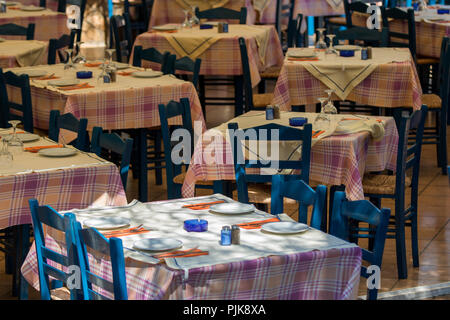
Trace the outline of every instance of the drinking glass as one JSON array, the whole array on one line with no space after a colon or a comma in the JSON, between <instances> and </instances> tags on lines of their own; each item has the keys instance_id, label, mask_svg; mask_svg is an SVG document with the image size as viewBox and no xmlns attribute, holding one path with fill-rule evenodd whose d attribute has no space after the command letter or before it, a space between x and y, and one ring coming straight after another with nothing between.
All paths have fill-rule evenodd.
<instances>
[{"instance_id":1,"label":"drinking glass","mask_svg":"<svg viewBox=\"0 0 450 320\"><path fill-rule=\"evenodd\" d=\"M324 107L324 113L329 114L337 114L337 109L334 105L332 100L331 97L335 90L331 89L326 90L325 91L328 95L327 102Z\"/></svg>"},{"instance_id":2,"label":"drinking glass","mask_svg":"<svg viewBox=\"0 0 450 320\"><path fill-rule=\"evenodd\" d=\"M318 98L318 100L321 104L321 111L317 116L314 122L314 130L325 130L329 128L330 124L330 116L324 112L324 106L325 102L329 99L325 98Z\"/></svg>"},{"instance_id":3,"label":"drinking glass","mask_svg":"<svg viewBox=\"0 0 450 320\"><path fill-rule=\"evenodd\" d=\"M337 52L334 48L333 44L333 40L336 35L332 34L329 34L326 36L329 40L329 46L326 50L325 53L328 54L336 54Z\"/></svg>"},{"instance_id":4,"label":"drinking glass","mask_svg":"<svg viewBox=\"0 0 450 320\"><path fill-rule=\"evenodd\" d=\"M317 30L319 33L318 39L316 43L315 48L320 49L327 49L327 46L325 41L324 40L324 31L327 29L323 28L317 28Z\"/></svg>"},{"instance_id":5,"label":"drinking glass","mask_svg":"<svg viewBox=\"0 0 450 320\"><path fill-rule=\"evenodd\" d=\"M113 49L109 48L111 49L106 49L107 55L108 53L108 58L109 62L108 63L111 68L115 68L116 66L113 62L112 58L115 51L115 49Z\"/></svg>"},{"instance_id":6,"label":"drinking glass","mask_svg":"<svg viewBox=\"0 0 450 320\"><path fill-rule=\"evenodd\" d=\"M8 148L10 152L14 155L17 155L23 152L23 143L19 138L17 134L17 125L21 123L21 121L17 120L12 120L7 122L13 126L13 134L9 137L8 142Z\"/></svg>"},{"instance_id":7,"label":"drinking glass","mask_svg":"<svg viewBox=\"0 0 450 320\"><path fill-rule=\"evenodd\" d=\"M74 59L73 57L73 63L86 63L87 59L81 53L81 44L85 43L84 42L78 41L76 43L77 53L75 57Z\"/></svg>"},{"instance_id":8,"label":"drinking glass","mask_svg":"<svg viewBox=\"0 0 450 320\"><path fill-rule=\"evenodd\" d=\"M191 12L192 14L190 19L189 22L191 25L192 26L198 25L200 24L200 20L198 18L195 13L197 6L192 6L191 8Z\"/></svg>"},{"instance_id":9,"label":"drinking glass","mask_svg":"<svg viewBox=\"0 0 450 320\"><path fill-rule=\"evenodd\" d=\"M66 64L64 66L64 70L71 69L76 69L76 67L73 62L72 57L73 49L67 49L63 50L68 54L68 60Z\"/></svg>"},{"instance_id":10,"label":"drinking glass","mask_svg":"<svg viewBox=\"0 0 450 320\"><path fill-rule=\"evenodd\" d=\"M8 144L7 139L2 138L2 147L0 150L0 169L6 169L11 167L13 162L13 156L10 151L9 153L8 146Z\"/></svg>"},{"instance_id":11,"label":"drinking glass","mask_svg":"<svg viewBox=\"0 0 450 320\"><path fill-rule=\"evenodd\" d=\"M184 9L186 10L183 10L185 17L185 19L181 26L183 27L181 28L190 28L192 27L191 23L189 19L189 12L190 10L188 9Z\"/></svg>"},{"instance_id":12,"label":"drinking glass","mask_svg":"<svg viewBox=\"0 0 450 320\"><path fill-rule=\"evenodd\" d=\"M101 85L107 83L105 84L111 83L111 77L107 71L108 66L107 66L105 57L103 60L103 64L101 66L101 70L102 70L100 74L97 78L97 85Z\"/></svg>"}]
</instances>

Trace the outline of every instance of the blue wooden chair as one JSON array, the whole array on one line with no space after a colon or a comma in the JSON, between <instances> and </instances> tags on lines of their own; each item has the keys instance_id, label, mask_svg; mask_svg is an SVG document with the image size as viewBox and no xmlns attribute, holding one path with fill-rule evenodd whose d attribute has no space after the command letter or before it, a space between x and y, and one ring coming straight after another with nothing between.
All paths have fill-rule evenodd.
<instances>
[{"instance_id":1,"label":"blue wooden chair","mask_svg":"<svg viewBox=\"0 0 450 320\"><path fill-rule=\"evenodd\" d=\"M174 75L177 71L183 71L191 73L191 81L196 89L198 89L199 76L201 65L202 60L198 58L194 61L188 57L186 56L174 61L173 62L173 71ZM182 78L185 80L188 80L186 73L178 76ZM176 55L172 55L173 58Z\"/></svg>"},{"instance_id":2,"label":"blue wooden chair","mask_svg":"<svg viewBox=\"0 0 450 320\"><path fill-rule=\"evenodd\" d=\"M300 170L295 174L289 175L288 179L298 179L303 180L307 185L309 182L310 160L311 144L312 124L308 124L304 125L303 129L298 129L280 125L273 123L252 128L246 129L239 129L237 123L228 123L230 141L232 149L237 189L238 201L242 203L247 203L252 202L266 207L271 201L271 193L269 184L272 180L272 175L264 174L247 174L246 169L253 168L257 169L266 168L289 169ZM271 159L262 159L254 160L245 159L243 151L243 145L244 141L254 142L258 143L259 140L268 141L286 141L297 142L302 145L301 154L301 159L296 158L287 160Z\"/></svg>"},{"instance_id":3,"label":"blue wooden chair","mask_svg":"<svg viewBox=\"0 0 450 320\"><path fill-rule=\"evenodd\" d=\"M356 242L360 238L366 238L373 239L374 244L372 250L362 249L362 259L372 265L378 266L381 269L383 255L390 214L390 209L379 209L367 200L353 201L348 201L345 196L344 192L338 191L335 195L333 203L333 214L330 226L330 234L347 241ZM376 300L378 292L376 288L367 290L367 300ZM367 271L367 267L361 266L361 276L367 278L371 275ZM365 223L372 227L360 227L358 223Z\"/></svg>"},{"instance_id":4,"label":"blue wooden chair","mask_svg":"<svg viewBox=\"0 0 450 320\"><path fill-rule=\"evenodd\" d=\"M56 57L58 53L60 63L65 63L68 58L61 53L60 49L66 48L73 49L74 44L77 34L77 29L72 29L70 35L63 35L58 39L49 39L48 57L47 64L56 64Z\"/></svg>"},{"instance_id":5,"label":"blue wooden chair","mask_svg":"<svg viewBox=\"0 0 450 320\"><path fill-rule=\"evenodd\" d=\"M28 75L17 75L10 71L4 73L0 67L0 92L2 105L1 107L0 122L3 127L9 127L8 120L20 120L22 123L25 131L33 133L33 115L30 88ZM6 87L7 85L21 89L21 97L22 99L21 104L9 101ZM11 112L11 108L19 112L19 114Z\"/></svg>"},{"instance_id":6,"label":"blue wooden chair","mask_svg":"<svg viewBox=\"0 0 450 320\"><path fill-rule=\"evenodd\" d=\"M286 181L286 177L282 175L274 175L272 178L271 203L271 214L279 214L284 212L283 203L284 198L288 198L297 201L299 206L298 211L298 221L307 224L308 207L313 206L312 213L310 220L310 227L327 231L322 229L323 224L323 214L326 214L325 206L326 198L326 187L322 185L318 185L315 191L302 180L291 180Z\"/></svg>"},{"instance_id":7,"label":"blue wooden chair","mask_svg":"<svg viewBox=\"0 0 450 320\"><path fill-rule=\"evenodd\" d=\"M40 292L42 300L48 300L52 299L52 289L60 288L68 283L73 270L64 271L51 265L48 261L51 261L67 268L79 265L79 260L77 244L74 228L75 216L71 213L67 213L63 216L49 206L40 206L36 199L30 199L29 202L33 224L39 278ZM66 254L60 254L49 248L46 245L45 237L43 229L43 225L48 226L65 234ZM82 287L69 289L71 300L79 298L80 290ZM49 278L52 276L55 280ZM81 280L78 284L81 286Z\"/></svg>"},{"instance_id":8,"label":"blue wooden chair","mask_svg":"<svg viewBox=\"0 0 450 320\"><path fill-rule=\"evenodd\" d=\"M201 12L197 6L194 14L200 19L217 20L238 20L240 24L246 24L247 16L247 7L242 7L240 11L238 11L223 7L219 7L205 10Z\"/></svg>"},{"instance_id":9,"label":"blue wooden chair","mask_svg":"<svg viewBox=\"0 0 450 320\"><path fill-rule=\"evenodd\" d=\"M115 15L110 18L110 25L111 29L110 34L111 37L110 46L115 49L116 56L116 60L120 62L124 62L128 63L130 54L131 54L133 42L132 38L132 34L130 24L130 19L128 14L124 13L123 15Z\"/></svg>"},{"instance_id":10,"label":"blue wooden chair","mask_svg":"<svg viewBox=\"0 0 450 320\"><path fill-rule=\"evenodd\" d=\"M166 167L166 175L168 199L174 199L181 198L181 187L184 182L187 169L192 156L194 147L193 143L194 133L192 125L190 106L189 100L187 98L183 98L179 101L181 102L171 101L166 105L162 104L159 105L159 113L164 146ZM190 141L189 140L190 149L188 150L183 149L183 161L174 162L172 158L172 150L178 145L171 141L171 131L168 122L170 119L178 116L182 116L182 128L188 132ZM197 181L196 187L200 188L213 190L213 185L212 181ZM184 173L182 167L185 167L186 171ZM173 126L177 128L181 126ZM185 142L183 139L181 142Z\"/></svg>"},{"instance_id":11,"label":"blue wooden chair","mask_svg":"<svg viewBox=\"0 0 450 320\"><path fill-rule=\"evenodd\" d=\"M163 74L167 74L172 73L172 68L169 62L170 52L167 51L163 53L159 52L156 48L151 48L143 49L142 46L135 46L134 49L133 62L133 66L140 67L142 66L142 60L145 60L157 63L161 66L161 70Z\"/></svg>"},{"instance_id":12,"label":"blue wooden chair","mask_svg":"<svg viewBox=\"0 0 450 320\"><path fill-rule=\"evenodd\" d=\"M121 239L112 237L108 240L94 228L81 229L81 223L74 221L74 229L77 235L77 242L81 257L80 260L80 268L82 277L82 300L111 300L99 291L100 288L114 295L113 296L114 300L128 300L125 267L124 251ZM92 254L95 257L103 255L104 256L110 257L112 273L112 281L109 280L91 271L88 253Z\"/></svg>"},{"instance_id":13,"label":"blue wooden chair","mask_svg":"<svg viewBox=\"0 0 450 320\"><path fill-rule=\"evenodd\" d=\"M450 41L448 37L444 37L442 42L440 63L439 68L439 95L435 94L422 94L422 103L427 105L429 112L435 113L435 122L434 127L425 127L423 139L423 144L436 144L437 160L438 165L442 170L442 174L446 174L447 158L447 116L450 103L450 54Z\"/></svg>"},{"instance_id":14,"label":"blue wooden chair","mask_svg":"<svg viewBox=\"0 0 450 320\"><path fill-rule=\"evenodd\" d=\"M129 138L125 139L125 141L116 133L103 133L102 127L94 127L92 132L91 147L91 152L93 152L97 155L117 163L117 157L119 156L121 159L119 166L120 175L124 189L126 191L128 173L130 164L132 148L133 148L133 139Z\"/></svg>"},{"instance_id":15,"label":"blue wooden chair","mask_svg":"<svg viewBox=\"0 0 450 320\"><path fill-rule=\"evenodd\" d=\"M58 5L57 10L59 12L64 12L65 14L66 6L66 0L56 0L58 1ZM47 7L47 0L40 0L40 2L39 6L42 7Z\"/></svg>"},{"instance_id":16,"label":"blue wooden chair","mask_svg":"<svg viewBox=\"0 0 450 320\"><path fill-rule=\"evenodd\" d=\"M9 23L9 24L0 25L0 35L17 36L25 36L27 41L28 40L33 40L34 38L35 28L35 24L33 23L27 25L29 26L26 27L18 25L13 23Z\"/></svg>"},{"instance_id":17,"label":"blue wooden chair","mask_svg":"<svg viewBox=\"0 0 450 320\"><path fill-rule=\"evenodd\" d=\"M390 224L394 225L394 228L389 228L387 238L395 238L397 259L398 277L401 279L407 278L407 269L405 239L405 226L411 227L413 266L418 268L419 264L417 220L418 210L418 185L422 142L425 120L428 109L424 104L421 109L413 112L410 116L409 111L396 110L394 115L399 133L396 170L395 175L381 174L366 174L363 179L363 188L365 196L370 198L371 202L379 208L381 207L381 202L383 198L392 199L395 201L395 213ZM408 134L411 128L416 128L416 135L415 140L412 145L408 146ZM411 191L410 200L410 206L405 209L405 192L408 187ZM409 175L409 170L413 171Z\"/></svg>"},{"instance_id":18,"label":"blue wooden chair","mask_svg":"<svg viewBox=\"0 0 450 320\"><path fill-rule=\"evenodd\" d=\"M87 131L87 126L88 120L84 118L78 120L73 114L69 113L61 115L60 114L59 110L51 110L50 115L48 137L54 141L59 142L59 137L60 129L68 130L77 133L77 138L74 140L64 144L69 144L82 151L89 152L89 135Z\"/></svg>"},{"instance_id":19,"label":"blue wooden chair","mask_svg":"<svg viewBox=\"0 0 450 320\"><path fill-rule=\"evenodd\" d=\"M243 72L244 92L244 107L245 105L244 113L253 110L265 110L266 106L271 104L274 97L273 93L261 93L253 94L253 86L251 80L251 76L249 64L247 48L245 40L243 37L239 37L239 42L240 52ZM242 110L236 110L235 115L242 114Z\"/></svg>"},{"instance_id":20,"label":"blue wooden chair","mask_svg":"<svg viewBox=\"0 0 450 320\"><path fill-rule=\"evenodd\" d=\"M133 39L132 37L130 41L134 42L135 37L140 34L147 31L148 29L150 17L151 17L154 0L146 0L134 1L124 0L124 13L130 17L130 29L133 35ZM133 12L130 12L130 8ZM131 21L131 16L133 18Z\"/></svg>"}]
</instances>

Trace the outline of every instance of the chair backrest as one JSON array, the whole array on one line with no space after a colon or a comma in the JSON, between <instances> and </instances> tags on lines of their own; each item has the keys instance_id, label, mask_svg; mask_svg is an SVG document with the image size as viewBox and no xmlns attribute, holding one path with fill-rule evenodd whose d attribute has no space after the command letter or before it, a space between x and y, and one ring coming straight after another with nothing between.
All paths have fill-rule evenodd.
<instances>
[{"instance_id":1,"label":"chair backrest","mask_svg":"<svg viewBox=\"0 0 450 320\"><path fill-rule=\"evenodd\" d=\"M17 75L10 71L3 73L0 67L0 72L2 75L2 80L0 84L3 88L0 90L2 105L2 113L0 116L5 119L1 121L6 123L10 120L20 120L24 126L24 130L31 133L34 131L33 122L33 115L30 88L28 75L23 74L21 75ZM9 101L7 93L6 85L19 88L21 91L21 97L22 99L21 104ZM19 115L12 111L12 109L19 112Z\"/></svg>"},{"instance_id":2,"label":"chair backrest","mask_svg":"<svg viewBox=\"0 0 450 320\"><path fill-rule=\"evenodd\" d=\"M326 187L322 185L317 186L315 191L302 180L287 180L289 177L285 175L273 175L272 178L271 203L271 214L279 214L284 212L283 203L283 198L288 198L297 201L299 206L298 211L298 221L307 224L308 207L313 206L311 218L309 224L314 228L321 229L322 221L322 214L324 211L326 200Z\"/></svg>"},{"instance_id":3,"label":"chair backrest","mask_svg":"<svg viewBox=\"0 0 450 320\"><path fill-rule=\"evenodd\" d=\"M334 43L338 43L339 40L348 40L352 45L356 41L363 41L364 45L368 45L378 47L384 47L388 46L389 41L388 28L384 27L379 31L376 29L370 29L359 27L352 27L345 30L341 30L336 33L336 37L333 39Z\"/></svg>"},{"instance_id":4,"label":"chair backrest","mask_svg":"<svg viewBox=\"0 0 450 320\"><path fill-rule=\"evenodd\" d=\"M395 195L405 195L405 180L407 171L412 169L411 180L411 206L417 213L418 186L420 163L423 136L426 116L428 110L427 106L423 105L420 110L417 110L411 113L409 111L395 110L394 115L399 134L396 168L396 178ZM408 145L408 138L410 129L416 129L415 139Z\"/></svg>"},{"instance_id":5,"label":"chair backrest","mask_svg":"<svg viewBox=\"0 0 450 320\"><path fill-rule=\"evenodd\" d=\"M147 30L152 11L154 0L146 0L134 1L124 0L124 12L130 17L130 8L134 8L137 15L137 19L135 20L130 18L130 29L133 30L137 30L137 34L138 34Z\"/></svg>"},{"instance_id":6,"label":"chair backrest","mask_svg":"<svg viewBox=\"0 0 450 320\"><path fill-rule=\"evenodd\" d=\"M124 140L116 133L103 133L102 127L94 127L92 132L91 147L91 151L102 157L114 161L118 156L122 157L119 165L119 169L124 190L126 190L127 180L130 163L133 144L133 139L129 138Z\"/></svg>"},{"instance_id":7,"label":"chair backrest","mask_svg":"<svg viewBox=\"0 0 450 320\"><path fill-rule=\"evenodd\" d=\"M110 41L111 49L114 43L114 48L116 53L116 57L117 61L122 62L128 62L132 49L132 36L129 16L126 12L122 15L115 15L110 18L111 34L113 41Z\"/></svg>"},{"instance_id":8,"label":"chair backrest","mask_svg":"<svg viewBox=\"0 0 450 320\"><path fill-rule=\"evenodd\" d=\"M188 57L186 56L172 62L174 63L173 64L173 73L176 73L176 71L185 71L193 73L191 78L193 84L196 89L198 88L199 74L201 66L201 60L202 59L198 58L194 61Z\"/></svg>"},{"instance_id":9,"label":"chair backrest","mask_svg":"<svg viewBox=\"0 0 450 320\"><path fill-rule=\"evenodd\" d=\"M65 12L66 6L66 0L57 0L58 2L57 11L60 12ZM47 7L47 0L40 0L40 2L39 6L42 7Z\"/></svg>"},{"instance_id":10,"label":"chair backrest","mask_svg":"<svg viewBox=\"0 0 450 320\"><path fill-rule=\"evenodd\" d=\"M81 255L80 266L82 278L83 300L111 300L104 295L104 291L112 294L115 300L128 300L125 267L125 263L122 240L118 238L114 238L107 239L97 230L93 228L82 229L80 222L74 222L74 228L76 233ZM104 278L103 276L93 272L90 267L88 251L92 256L101 258L110 257L111 268L113 281L112 282Z\"/></svg>"},{"instance_id":11,"label":"chair backrest","mask_svg":"<svg viewBox=\"0 0 450 320\"><path fill-rule=\"evenodd\" d=\"M296 47L303 47L304 45L304 34L301 32L303 20L303 14L299 13L295 19L291 19L288 26L288 31L287 44L289 48Z\"/></svg>"},{"instance_id":12,"label":"chair backrest","mask_svg":"<svg viewBox=\"0 0 450 320\"><path fill-rule=\"evenodd\" d=\"M449 105L450 83L450 37L443 37L441 47L440 60L438 76L439 89L439 93L442 101L442 109L446 109L444 112L448 113L448 111L445 107ZM446 118L441 118L445 121Z\"/></svg>"},{"instance_id":13,"label":"chair backrest","mask_svg":"<svg viewBox=\"0 0 450 320\"><path fill-rule=\"evenodd\" d=\"M357 12L365 14L367 13L368 4L364 2L360 1L354 1L350 2L350 0L344 0L344 8L347 28L350 28L354 26L352 20L352 16L354 12Z\"/></svg>"},{"instance_id":14,"label":"chair backrest","mask_svg":"<svg viewBox=\"0 0 450 320\"><path fill-rule=\"evenodd\" d=\"M50 290L55 287L54 282L50 282L50 277L56 279L58 284L62 283L66 285L73 270L71 270L67 273L55 267L55 263L67 268L71 266L79 266L79 261L78 250L76 246L76 238L73 227L75 216L71 213L67 213L63 216L49 206L39 206L37 199L30 199L29 202L33 224L37 262L39 277L41 300L51 300L51 295ZM66 254L61 254L53 250L48 247L48 239L46 242L43 225L45 225L64 233L65 237ZM78 288L71 289L71 299L77 299L81 286L81 280Z\"/></svg>"},{"instance_id":15,"label":"chair backrest","mask_svg":"<svg viewBox=\"0 0 450 320\"><path fill-rule=\"evenodd\" d=\"M133 66L142 67L142 60L145 60L160 64L161 66L161 71L165 74L173 73L172 72L169 59L171 55L168 51L161 53L155 48L151 48L143 49L142 46L135 46L134 49L133 62Z\"/></svg>"},{"instance_id":16,"label":"chair backrest","mask_svg":"<svg viewBox=\"0 0 450 320\"><path fill-rule=\"evenodd\" d=\"M240 11L236 11L228 8L223 7L219 7L205 10L201 12L197 6L195 12L196 16L200 19L217 20L239 20L239 24L246 24L247 16L247 7L242 7Z\"/></svg>"},{"instance_id":17,"label":"chair backrest","mask_svg":"<svg viewBox=\"0 0 450 320\"><path fill-rule=\"evenodd\" d=\"M54 141L59 142L59 137L60 129L68 130L77 133L77 138L73 141L66 143L72 145L79 150L89 152L89 136L87 130L87 125L88 121L85 117L79 120L72 114L68 113L61 115L60 114L59 110L51 110L50 115L48 137Z\"/></svg>"},{"instance_id":18,"label":"chair backrest","mask_svg":"<svg viewBox=\"0 0 450 320\"><path fill-rule=\"evenodd\" d=\"M288 26L289 22L292 20L293 16L293 12L295 4L295 0L290 0L286 4L286 0L276 0L276 11L275 28L277 31L278 35L281 41L282 31L284 26Z\"/></svg>"},{"instance_id":19,"label":"chair backrest","mask_svg":"<svg viewBox=\"0 0 450 320\"><path fill-rule=\"evenodd\" d=\"M228 123L228 129L233 157L238 195L239 202L248 203L248 193L247 182L265 183L272 181L272 175L264 174L247 174L245 169L263 169L267 168L284 169L293 169L300 172L292 175L291 179L300 179L309 184L310 161L312 124L305 124L302 129L293 128L272 123L247 129L239 129L237 123ZM246 141L248 141L251 155L261 152L257 150L253 150L252 146L258 146L267 147L267 144L275 145L282 141L288 141L298 143L301 148L301 159L296 158L286 160L274 159L277 155L271 154L269 159L264 159L258 154L257 159L246 159L243 150ZM263 142L267 142L266 146Z\"/></svg>"},{"instance_id":20,"label":"chair backrest","mask_svg":"<svg viewBox=\"0 0 450 320\"><path fill-rule=\"evenodd\" d=\"M13 23L10 23L6 24L0 25L0 35L17 36L25 36L27 41L28 40L33 40L34 38L35 28L35 24L33 23L29 23L27 27L21 26Z\"/></svg>"},{"instance_id":21,"label":"chair backrest","mask_svg":"<svg viewBox=\"0 0 450 320\"><path fill-rule=\"evenodd\" d=\"M244 104L245 112L256 109L253 103L253 86L251 80L251 75L250 71L248 53L245 38L242 37L238 39L239 43L241 59L242 69L243 74L244 94Z\"/></svg>"},{"instance_id":22,"label":"chair backrest","mask_svg":"<svg viewBox=\"0 0 450 320\"><path fill-rule=\"evenodd\" d=\"M382 260L389 221L390 213L390 209L379 209L368 200L350 201L347 200L343 191L337 191L334 196L332 213L330 224L330 234L342 239L349 241L353 241L359 238L374 238L374 245L372 251L362 248L362 259L370 264L381 268ZM376 300L377 296L377 289L368 289L367 300ZM361 276L365 278L369 277L367 267L361 266ZM360 222L369 224L369 227L359 227Z\"/></svg>"},{"instance_id":23,"label":"chair backrest","mask_svg":"<svg viewBox=\"0 0 450 320\"><path fill-rule=\"evenodd\" d=\"M67 47L67 48L72 49L73 49L76 38L78 31L77 29L72 29L70 35L63 35L58 39L50 39L49 42L48 55L48 59L47 63L50 64L55 64L56 62L56 55L58 52L59 56L60 63L64 63L67 61L68 57L67 57L62 54L61 55L60 49Z\"/></svg>"},{"instance_id":24,"label":"chair backrest","mask_svg":"<svg viewBox=\"0 0 450 320\"><path fill-rule=\"evenodd\" d=\"M409 47L409 48L414 59L416 59L416 37L415 22L414 9L408 9L405 13L405 11L395 7L393 8L389 8L381 7L382 21L383 27L388 27L389 41L389 46L392 47ZM403 20L407 22L408 26L408 32L404 33L391 31L389 26L390 24L390 19Z\"/></svg>"},{"instance_id":25,"label":"chair backrest","mask_svg":"<svg viewBox=\"0 0 450 320\"><path fill-rule=\"evenodd\" d=\"M159 106L159 113L165 154L166 170L166 174L168 194L171 195L171 190L173 190L173 178L182 172L182 167L184 163L189 164L190 159L189 155L193 155L194 142L191 113L189 99L187 98L181 98L180 102L170 101L167 105L161 104ZM169 119L180 116L181 116L183 125L181 127L189 133L190 150L183 150L182 158L181 161L174 162L172 155L172 150L176 145L171 140L171 132L169 126ZM187 141L182 140L182 144Z\"/></svg>"}]
</instances>

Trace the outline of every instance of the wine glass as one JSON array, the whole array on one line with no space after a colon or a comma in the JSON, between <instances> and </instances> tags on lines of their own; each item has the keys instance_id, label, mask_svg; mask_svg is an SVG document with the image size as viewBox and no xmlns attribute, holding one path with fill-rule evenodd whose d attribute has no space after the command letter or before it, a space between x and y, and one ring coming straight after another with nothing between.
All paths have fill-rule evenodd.
<instances>
[{"instance_id":1,"label":"wine glass","mask_svg":"<svg viewBox=\"0 0 450 320\"><path fill-rule=\"evenodd\" d=\"M316 43L315 48L320 49L327 49L327 46L325 41L324 40L324 31L327 29L323 28L317 28L317 30L319 33L318 39Z\"/></svg>"},{"instance_id":2,"label":"wine glass","mask_svg":"<svg viewBox=\"0 0 450 320\"><path fill-rule=\"evenodd\" d=\"M107 83L111 83L111 77L109 73L107 71L107 67L106 60L104 57L103 62L103 63L101 66L101 70L102 70L100 74L97 78L97 85L101 85Z\"/></svg>"},{"instance_id":3,"label":"wine glass","mask_svg":"<svg viewBox=\"0 0 450 320\"><path fill-rule=\"evenodd\" d=\"M114 63L113 62L112 58L114 53L116 50L111 48L104 50L106 51L108 55L108 58L109 62L108 63L111 68L115 68L116 67Z\"/></svg>"},{"instance_id":4,"label":"wine glass","mask_svg":"<svg viewBox=\"0 0 450 320\"><path fill-rule=\"evenodd\" d=\"M86 63L87 60L86 59L81 53L81 44L85 43L84 42L78 41L76 43L77 50L77 54L76 55L74 59L73 57L73 63Z\"/></svg>"},{"instance_id":5,"label":"wine glass","mask_svg":"<svg viewBox=\"0 0 450 320\"><path fill-rule=\"evenodd\" d=\"M67 63L64 66L64 70L71 69L76 69L76 67L73 62L72 57L73 49L67 49L63 50L68 54L68 59Z\"/></svg>"},{"instance_id":6,"label":"wine glass","mask_svg":"<svg viewBox=\"0 0 450 320\"><path fill-rule=\"evenodd\" d=\"M324 91L328 94L327 102L324 107L324 113L329 114L337 114L337 109L334 105L332 100L331 97L335 90L331 89L328 89Z\"/></svg>"},{"instance_id":7,"label":"wine glass","mask_svg":"<svg viewBox=\"0 0 450 320\"><path fill-rule=\"evenodd\" d=\"M191 9L192 15L189 21L192 27L193 26L198 25L200 24L200 20L198 18L195 13L197 6L192 6Z\"/></svg>"},{"instance_id":8,"label":"wine glass","mask_svg":"<svg viewBox=\"0 0 450 320\"><path fill-rule=\"evenodd\" d=\"M327 34L327 36L326 36L329 40L329 46L326 50L325 53L328 54L336 54L337 52L334 48L333 43L333 39L334 39L336 35L332 34Z\"/></svg>"},{"instance_id":9,"label":"wine glass","mask_svg":"<svg viewBox=\"0 0 450 320\"><path fill-rule=\"evenodd\" d=\"M317 116L314 122L314 130L325 130L329 128L330 124L330 119L329 115L324 112L324 103L329 99L327 98L318 98L319 103L320 101L321 107L321 111Z\"/></svg>"},{"instance_id":10,"label":"wine glass","mask_svg":"<svg viewBox=\"0 0 450 320\"><path fill-rule=\"evenodd\" d=\"M9 137L8 142L8 147L11 153L17 155L23 152L23 143L19 138L17 135L17 125L21 123L21 121L17 120L12 120L7 122L13 126L13 134Z\"/></svg>"},{"instance_id":11,"label":"wine glass","mask_svg":"<svg viewBox=\"0 0 450 320\"><path fill-rule=\"evenodd\" d=\"M189 19L189 11L191 10L187 9L185 9L183 10L185 17L185 19L181 26L183 27L181 28L190 28L192 27L191 23Z\"/></svg>"},{"instance_id":12,"label":"wine glass","mask_svg":"<svg viewBox=\"0 0 450 320\"><path fill-rule=\"evenodd\" d=\"M8 147L8 143L7 139L2 138L2 147L0 150L0 168L5 169L9 168L12 166L13 160L13 156L10 151L9 153Z\"/></svg>"}]
</instances>

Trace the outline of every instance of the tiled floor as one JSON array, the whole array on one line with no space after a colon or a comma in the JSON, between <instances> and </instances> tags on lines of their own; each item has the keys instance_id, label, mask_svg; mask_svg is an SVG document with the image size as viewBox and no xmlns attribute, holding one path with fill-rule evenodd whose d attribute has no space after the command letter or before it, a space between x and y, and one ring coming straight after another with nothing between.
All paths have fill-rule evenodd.
<instances>
[{"instance_id":1,"label":"tiled floor","mask_svg":"<svg viewBox=\"0 0 450 320\"><path fill-rule=\"evenodd\" d=\"M450 280L450 186L448 176L441 175L440 171L436 166L436 152L434 146L424 146L421 164L419 206L419 235L420 267L412 268L410 241L407 242L408 260L408 279L402 280L397 279L395 240L387 240L383 261L381 279L381 292L446 282ZM233 118L234 108L215 107L207 107L207 118L208 128ZM14 299L11 295L11 276L4 273L4 256L0 254L0 299ZM166 199L166 193L165 184L157 187L154 183L153 172L149 176L150 189L149 194L150 201ZM137 197L137 180L133 180L130 174L127 193L129 201ZM366 288L365 280L361 278L359 294L364 296ZM392 202L385 201L382 206L393 208ZM434 299L450 299L449 295L433 298ZM293 215L295 211L293 207L288 213ZM35 292L31 297L37 298L38 296Z\"/></svg>"}]
</instances>

